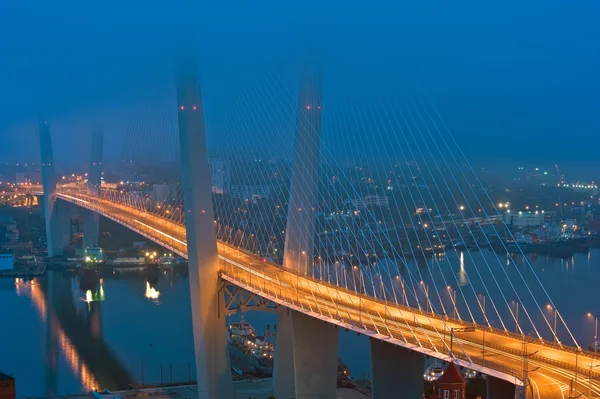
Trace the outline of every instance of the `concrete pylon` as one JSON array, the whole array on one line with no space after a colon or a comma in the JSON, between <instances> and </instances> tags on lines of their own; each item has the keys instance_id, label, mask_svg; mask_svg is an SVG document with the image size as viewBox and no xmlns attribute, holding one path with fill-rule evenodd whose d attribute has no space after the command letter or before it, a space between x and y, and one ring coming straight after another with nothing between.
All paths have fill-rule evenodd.
<instances>
[{"instance_id":1,"label":"concrete pylon","mask_svg":"<svg viewBox=\"0 0 600 399\"><path fill-rule=\"evenodd\" d=\"M283 267L304 274L312 274L314 258L315 211L317 207L318 185L318 173L320 153L321 133L321 116L322 78L320 74L308 73L303 76L299 97L299 105L295 145L295 151L288 206Z\"/></svg>"},{"instance_id":2,"label":"concrete pylon","mask_svg":"<svg viewBox=\"0 0 600 399\"><path fill-rule=\"evenodd\" d=\"M186 227L192 316L199 399L230 399L234 396L228 348L225 315L222 310L223 298L218 298L222 294L219 288L219 263L215 231L211 189L211 182L200 91L195 62L187 60L180 67L177 84L178 118L180 141L181 167Z\"/></svg>"},{"instance_id":3,"label":"concrete pylon","mask_svg":"<svg viewBox=\"0 0 600 399\"><path fill-rule=\"evenodd\" d=\"M88 190L91 194L98 195L101 187L102 169L104 134L103 128L98 127L93 130L92 137L90 159L88 171Z\"/></svg>"},{"instance_id":4,"label":"concrete pylon","mask_svg":"<svg viewBox=\"0 0 600 399\"><path fill-rule=\"evenodd\" d=\"M295 151L288 206L283 267L298 273L312 275L314 260L315 213L318 204L318 172L320 158L322 78L319 73L307 73L302 77L299 98L297 127L295 141ZM338 330L334 327L296 312L279 309L279 325L276 341L276 353L274 373L275 397L284 399L295 398L335 398L335 391L337 375Z\"/></svg>"},{"instance_id":5,"label":"concrete pylon","mask_svg":"<svg viewBox=\"0 0 600 399\"><path fill-rule=\"evenodd\" d=\"M62 255L64 248L69 242L70 233L69 229L70 225L70 217L69 208L66 203L57 203L56 186L56 177L51 136L49 122L46 120L41 120L39 124L39 134L42 170L42 178L44 197L43 203L46 228L47 249L49 257Z\"/></svg>"},{"instance_id":6,"label":"concrete pylon","mask_svg":"<svg viewBox=\"0 0 600 399\"><path fill-rule=\"evenodd\" d=\"M424 385L422 376L424 368L424 355L419 353L372 338L370 341L371 355L372 385L372 395L373 399L384 399L396 397L400 397L408 399L421 399L423 396L423 391Z\"/></svg>"},{"instance_id":7,"label":"concrete pylon","mask_svg":"<svg viewBox=\"0 0 600 399\"><path fill-rule=\"evenodd\" d=\"M88 193L91 195L99 195L101 187L103 149L104 133L102 128L96 128L92 134L91 152L88 173L88 183L87 181ZM86 210L84 214L84 228L82 244L84 250L90 247L97 247L99 244L99 215L91 210Z\"/></svg>"}]
</instances>

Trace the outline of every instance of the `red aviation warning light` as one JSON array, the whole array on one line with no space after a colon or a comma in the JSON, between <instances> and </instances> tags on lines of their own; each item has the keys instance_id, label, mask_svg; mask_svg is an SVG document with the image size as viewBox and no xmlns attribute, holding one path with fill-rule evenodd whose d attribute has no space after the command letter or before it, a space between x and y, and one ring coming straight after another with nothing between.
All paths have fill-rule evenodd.
<instances>
[{"instance_id":1,"label":"red aviation warning light","mask_svg":"<svg viewBox=\"0 0 600 399\"><path fill-rule=\"evenodd\" d=\"M184 106L182 105L178 108L180 108L180 110L184 110Z\"/></svg>"}]
</instances>

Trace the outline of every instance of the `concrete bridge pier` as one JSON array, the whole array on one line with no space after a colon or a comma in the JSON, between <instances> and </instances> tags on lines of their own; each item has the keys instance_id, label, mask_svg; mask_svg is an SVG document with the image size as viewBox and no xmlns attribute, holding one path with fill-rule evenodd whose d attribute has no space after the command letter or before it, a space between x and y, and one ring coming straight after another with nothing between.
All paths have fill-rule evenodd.
<instances>
[{"instance_id":1,"label":"concrete bridge pier","mask_svg":"<svg viewBox=\"0 0 600 399\"><path fill-rule=\"evenodd\" d=\"M91 210L84 210L84 221L83 219L84 227L82 244L83 250L90 247L97 247L99 244L99 215Z\"/></svg>"},{"instance_id":2,"label":"concrete bridge pier","mask_svg":"<svg viewBox=\"0 0 600 399\"><path fill-rule=\"evenodd\" d=\"M339 330L333 325L291 310L283 309L280 313L280 318L277 330L276 357L274 375L274 396L279 399L336 399L338 364L338 350Z\"/></svg>"},{"instance_id":3,"label":"concrete bridge pier","mask_svg":"<svg viewBox=\"0 0 600 399\"><path fill-rule=\"evenodd\" d=\"M278 320L276 336L275 352L275 362L273 372L274 396L278 398L286 399L295 397L294 359L293 352L294 348L293 343L293 335L292 310L280 306L278 309Z\"/></svg>"},{"instance_id":4,"label":"concrete bridge pier","mask_svg":"<svg viewBox=\"0 0 600 399\"><path fill-rule=\"evenodd\" d=\"M522 387L518 387L514 384L505 380L504 380L490 376L486 376L487 394L487 399L526 399L526 392Z\"/></svg>"},{"instance_id":5,"label":"concrete bridge pier","mask_svg":"<svg viewBox=\"0 0 600 399\"><path fill-rule=\"evenodd\" d=\"M295 399L336 399L338 359L338 347L339 331L335 326L317 319L297 313L292 313L294 370L296 395Z\"/></svg>"},{"instance_id":6,"label":"concrete bridge pier","mask_svg":"<svg viewBox=\"0 0 600 399\"><path fill-rule=\"evenodd\" d=\"M383 399L396 397L400 397L408 399L422 399L424 383L423 384L424 355L416 352L375 339L370 339L371 357L372 381L372 395L373 399Z\"/></svg>"}]
</instances>

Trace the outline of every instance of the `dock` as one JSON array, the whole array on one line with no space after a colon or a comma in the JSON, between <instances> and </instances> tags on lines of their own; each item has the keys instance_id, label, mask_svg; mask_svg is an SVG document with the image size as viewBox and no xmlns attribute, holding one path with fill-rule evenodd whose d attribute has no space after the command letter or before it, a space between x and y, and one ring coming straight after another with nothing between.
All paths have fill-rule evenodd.
<instances>
[{"instance_id":1,"label":"dock","mask_svg":"<svg viewBox=\"0 0 600 399\"><path fill-rule=\"evenodd\" d=\"M28 266L24 267L20 266L16 266L13 270L4 270L0 271L0 278L4 277L5 278L30 278L39 277L44 275L46 270L46 264L41 264L34 267Z\"/></svg>"}]
</instances>

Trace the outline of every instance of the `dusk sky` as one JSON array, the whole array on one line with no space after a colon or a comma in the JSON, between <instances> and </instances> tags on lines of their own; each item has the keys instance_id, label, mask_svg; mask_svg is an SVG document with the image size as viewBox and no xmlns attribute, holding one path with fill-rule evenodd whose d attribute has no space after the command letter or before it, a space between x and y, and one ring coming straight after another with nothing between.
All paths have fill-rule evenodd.
<instances>
[{"instance_id":1,"label":"dusk sky","mask_svg":"<svg viewBox=\"0 0 600 399\"><path fill-rule=\"evenodd\" d=\"M174 55L183 43L194 42L197 48L207 120L226 106L240 88L251 83L254 78L276 73L294 90L307 53L323 65L325 103L428 94L470 158L540 160L549 162L598 162L600 151L600 74L600 3L595 0L567 1L449 1L293 2L219 2L109 1L96 2L0 1L0 161L7 162L39 161L36 120L41 115L51 120L56 158L87 159L90 132L97 123L106 126L106 157L119 157L133 103L170 81Z\"/></svg>"}]
</instances>

